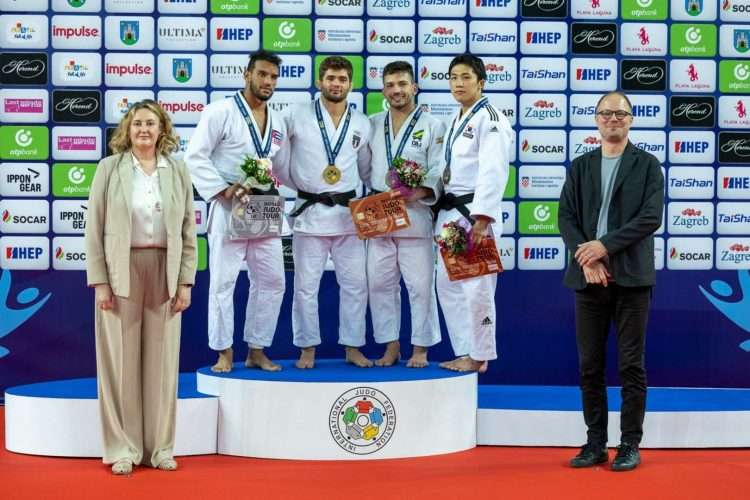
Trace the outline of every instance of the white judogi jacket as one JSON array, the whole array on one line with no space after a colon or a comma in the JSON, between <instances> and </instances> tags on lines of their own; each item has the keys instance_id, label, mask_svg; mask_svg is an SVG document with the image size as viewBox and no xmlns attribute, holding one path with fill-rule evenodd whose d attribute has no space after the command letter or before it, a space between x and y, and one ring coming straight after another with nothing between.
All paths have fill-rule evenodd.
<instances>
[{"instance_id":1,"label":"white judogi jacket","mask_svg":"<svg viewBox=\"0 0 750 500\"><path fill-rule=\"evenodd\" d=\"M317 120L313 101L298 106L284 114L288 136L291 146L291 154L288 162L277 170L276 174L281 182L295 190L318 194L326 192L340 193L355 190L361 195L362 182L369 182L369 166L367 145L370 135L370 126L368 118L361 112L351 108L352 115L347 133L334 165L341 171L341 179L333 185L327 183L323 177L323 171L329 164ZM317 236L347 235L356 233L349 207L336 205L332 207L316 202L294 219L293 232ZM333 150L344 126L346 115L341 118L337 129L325 107L320 105L327 133ZM298 197L294 210L305 201Z\"/></svg>"},{"instance_id":2,"label":"white judogi jacket","mask_svg":"<svg viewBox=\"0 0 750 500\"><path fill-rule=\"evenodd\" d=\"M455 138L463 117L459 117L460 109L454 114L452 121L455 140L453 144L450 168L451 173L449 183L443 186L445 193L452 193L457 196L474 193L473 203L467 205L472 216L483 215L499 221L502 215L502 198L509 176L509 160L512 141L512 129L506 117L489 104L476 112L459 136ZM449 212L441 211L435 229L435 235L439 234L443 220L455 220L461 215L454 209ZM444 142L442 155L453 140L447 131Z\"/></svg>"},{"instance_id":3,"label":"white judogi jacket","mask_svg":"<svg viewBox=\"0 0 750 500\"><path fill-rule=\"evenodd\" d=\"M233 98L227 98L207 105L204 110L189 143L184 159L191 172L192 182L204 200L209 201L231 184L243 180L244 176L239 167L246 154L253 158L258 158L247 124ZM240 92L241 101L250 116L263 145L265 144L269 134L272 134L272 142L269 154L275 169L277 163L287 163L283 155L288 155L288 147L281 147L286 138L286 126L283 117L269 107L265 135L260 133L249 106Z\"/></svg>"},{"instance_id":4,"label":"white judogi jacket","mask_svg":"<svg viewBox=\"0 0 750 500\"><path fill-rule=\"evenodd\" d=\"M410 134L401 156L415 162L428 171L422 185L432 189L436 196L440 193L440 180L444 165L442 144L446 128L443 122L423 111ZM379 113L370 117L371 131L369 146L371 158L371 175L369 187L379 191L386 191L390 189L386 183L389 166L387 160L384 121L388 118L391 137L391 147L393 158L417 108L405 121L400 128L397 135L393 138L393 126L388 112ZM437 197L421 199L406 206L411 225L407 228L392 233L386 236L399 237L416 237L433 238L433 221L429 205L435 204Z\"/></svg>"}]
</instances>

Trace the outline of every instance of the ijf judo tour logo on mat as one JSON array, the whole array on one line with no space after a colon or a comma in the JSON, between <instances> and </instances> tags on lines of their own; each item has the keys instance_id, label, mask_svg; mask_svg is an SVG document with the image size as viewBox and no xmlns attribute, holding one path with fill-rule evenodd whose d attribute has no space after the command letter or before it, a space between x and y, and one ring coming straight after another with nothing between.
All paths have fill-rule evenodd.
<instances>
[{"instance_id":1,"label":"ijf judo tour logo on mat","mask_svg":"<svg viewBox=\"0 0 750 500\"><path fill-rule=\"evenodd\" d=\"M383 448L389 441L393 435L396 423L396 415L394 406L390 399L381 391L370 387L356 387L342 394L334 403L329 414L329 429L334 440L341 448L348 452L359 455L371 454Z\"/></svg>"}]
</instances>

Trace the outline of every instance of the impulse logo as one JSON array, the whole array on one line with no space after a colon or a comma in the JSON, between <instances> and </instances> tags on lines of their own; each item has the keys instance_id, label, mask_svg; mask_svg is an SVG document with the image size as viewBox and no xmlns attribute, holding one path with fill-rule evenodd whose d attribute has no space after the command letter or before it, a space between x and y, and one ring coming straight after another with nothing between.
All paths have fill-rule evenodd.
<instances>
[{"instance_id":1,"label":"impulse logo","mask_svg":"<svg viewBox=\"0 0 750 500\"><path fill-rule=\"evenodd\" d=\"M131 75L149 75L153 74L153 67L140 64L136 62L131 64L117 64L105 63L105 74L110 75L114 75L121 77Z\"/></svg>"}]
</instances>

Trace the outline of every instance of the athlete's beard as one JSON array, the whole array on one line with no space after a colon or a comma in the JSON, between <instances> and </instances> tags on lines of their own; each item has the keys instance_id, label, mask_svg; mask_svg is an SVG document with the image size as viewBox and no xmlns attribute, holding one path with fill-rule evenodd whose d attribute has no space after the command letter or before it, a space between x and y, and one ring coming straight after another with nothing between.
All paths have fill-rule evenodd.
<instances>
[{"instance_id":1,"label":"athlete's beard","mask_svg":"<svg viewBox=\"0 0 750 500\"><path fill-rule=\"evenodd\" d=\"M345 101L348 95L343 93L339 96L337 96L333 95L326 90L325 89L321 89L321 93L324 98L329 101L335 103L339 103Z\"/></svg>"},{"instance_id":2,"label":"athlete's beard","mask_svg":"<svg viewBox=\"0 0 750 500\"><path fill-rule=\"evenodd\" d=\"M256 98L262 101L267 101L271 98L273 94L273 89L268 96L262 93L261 94L261 89L251 81L249 86L250 88L250 93Z\"/></svg>"}]
</instances>

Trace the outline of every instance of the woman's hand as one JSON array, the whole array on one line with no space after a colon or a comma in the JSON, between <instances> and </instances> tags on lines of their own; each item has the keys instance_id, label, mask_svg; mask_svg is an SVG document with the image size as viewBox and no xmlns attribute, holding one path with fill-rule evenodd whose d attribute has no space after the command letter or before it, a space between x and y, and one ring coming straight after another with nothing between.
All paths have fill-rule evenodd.
<instances>
[{"instance_id":1,"label":"woman's hand","mask_svg":"<svg viewBox=\"0 0 750 500\"><path fill-rule=\"evenodd\" d=\"M96 284L95 287L95 301L96 307L102 310L112 310L114 307L114 297L111 288L109 284Z\"/></svg>"},{"instance_id":2,"label":"woman's hand","mask_svg":"<svg viewBox=\"0 0 750 500\"><path fill-rule=\"evenodd\" d=\"M173 313L177 313L181 312L185 310L190 306L191 300L191 287L187 285L179 285L177 289L176 295L172 298L171 309Z\"/></svg>"}]
</instances>

